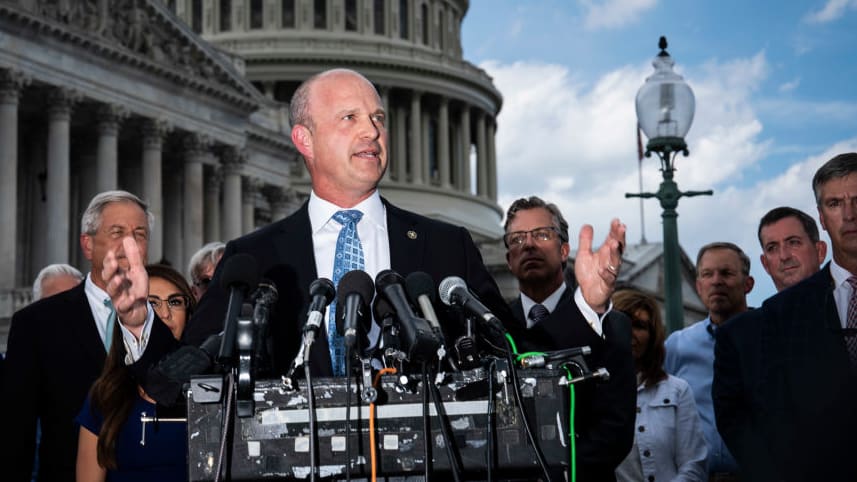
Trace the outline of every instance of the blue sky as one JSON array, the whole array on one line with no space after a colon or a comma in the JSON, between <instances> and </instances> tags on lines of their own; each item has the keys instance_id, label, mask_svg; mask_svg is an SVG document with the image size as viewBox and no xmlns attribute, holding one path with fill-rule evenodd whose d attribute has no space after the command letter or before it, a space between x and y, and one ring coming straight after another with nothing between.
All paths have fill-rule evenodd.
<instances>
[{"instance_id":1,"label":"blue sky","mask_svg":"<svg viewBox=\"0 0 857 482\"><path fill-rule=\"evenodd\" d=\"M857 0L778 1L774 0L669 1L657 0L472 0L461 31L465 59L488 71L505 100L498 120L497 143L499 202L504 208L517 197L536 193L559 204L575 233L584 222L595 225L596 239L604 239L611 217L620 217L628 226L628 242L639 242L643 230L648 241L662 241L661 208L655 199L644 201L645 221L641 223L639 200L624 198L625 192L638 192L634 97L651 72L659 36L666 35L677 72L688 82L696 95L696 115L687 139L691 156L677 158L676 180L681 190L714 190L714 196L681 198L678 209L679 241L692 260L703 243L728 240L739 245L750 255L756 286L748 298L754 306L776 291L758 259L761 252L756 236L758 219L769 209L783 204L799 208L818 218L809 183L817 167L836 154L857 149ZM655 157L643 161L643 190L655 192L662 178Z\"/></svg>"}]
</instances>

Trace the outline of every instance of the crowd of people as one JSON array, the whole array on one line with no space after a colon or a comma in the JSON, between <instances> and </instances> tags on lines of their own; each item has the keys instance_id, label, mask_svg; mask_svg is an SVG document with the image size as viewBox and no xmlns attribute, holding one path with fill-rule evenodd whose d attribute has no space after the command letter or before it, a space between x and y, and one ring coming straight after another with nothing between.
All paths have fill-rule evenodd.
<instances>
[{"instance_id":1,"label":"crowd of people","mask_svg":"<svg viewBox=\"0 0 857 482\"><path fill-rule=\"evenodd\" d=\"M753 289L749 257L735 244L719 240L701 248L696 259L696 289L709 313L705 319L667 336L656 296L618 285L627 228L615 219L601 245L593 248L593 227L582 226L572 270L566 270L571 250L568 222L556 206L536 196L515 200L507 210L503 239L508 267L519 283L520 296L506 303L467 230L404 210L382 198L377 186L387 167L386 115L376 88L358 72L337 68L311 77L298 88L290 104L291 137L311 176L312 188L308 201L292 215L238 239L206 245L193 257L185 275L164 264L147 265L147 242L154 221L145 201L123 190L96 194L82 216L80 246L92 269L84 275L68 265L46 266L33 285L33 303L13 315L2 384L3 446L0 453L3 481L185 480L187 476L186 427L180 423L142 424L141 416L163 416L173 404L152 368L180 347L197 346L221 330L229 294L220 284L222 261L249 254L280 294L270 313L268 353L272 374L284 374L298 351L310 301L308 286L318 278L340 279L348 269L361 269L373 277L387 268L402 274L423 271L437 281L456 275L501 321L520 352L543 352L589 345L588 364L608 370L609 380L582 382L576 391L573 423L576 452L573 474L579 481L753 481L856 480L857 468L847 456L857 439L857 160L857 152L838 155L823 165L812 180L821 226L830 235L832 260L822 268L828 250L811 215L789 207L774 208L759 221L760 261L780 292L755 309L747 306L746 295ZM328 319L308 355L313 376L339 374L342 341ZM462 334L454 309L437 304L437 318L448 340ZM377 325L367 332L370 345L379 342Z\"/></svg>"}]
</instances>

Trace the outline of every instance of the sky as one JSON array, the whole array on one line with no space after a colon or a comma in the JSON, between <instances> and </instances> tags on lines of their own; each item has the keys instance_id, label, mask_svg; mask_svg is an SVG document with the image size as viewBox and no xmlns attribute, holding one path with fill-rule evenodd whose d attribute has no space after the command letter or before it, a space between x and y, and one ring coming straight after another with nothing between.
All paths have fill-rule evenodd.
<instances>
[{"instance_id":1,"label":"sky","mask_svg":"<svg viewBox=\"0 0 857 482\"><path fill-rule=\"evenodd\" d=\"M617 217L627 225L627 242L662 242L661 207L656 199L644 200L642 217L639 199L625 199L625 193L640 193L638 167L641 163L643 192L656 192L662 179L656 156L637 161L635 94L650 74L660 35L667 37L676 72L694 89L697 111L686 139L690 156L677 158L675 180L682 191L713 189L713 196L682 197L677 208L679 243L692 261L703 244L715 241L735 242L749 255L756 284L747 301L754 307L777 291L759 260L761 250L756 234L759 219L771 208L784 205L799 208L818 219L810 181L819 166L839 153L857 150L857 0L708 0L472 0L462 26L463 58L487 71L504 97L496 134L499 204L505 209L515 198L536 194L558 205L569 222L573 244L582 224L594 225L596 244L607 235L610 219Z\"/></svg>"}]
</instances>

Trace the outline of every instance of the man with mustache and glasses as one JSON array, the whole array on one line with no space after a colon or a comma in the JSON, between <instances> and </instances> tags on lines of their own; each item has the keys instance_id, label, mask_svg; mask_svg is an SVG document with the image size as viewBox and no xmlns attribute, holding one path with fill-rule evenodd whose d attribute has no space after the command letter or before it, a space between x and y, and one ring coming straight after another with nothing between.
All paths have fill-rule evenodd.
<instances>
[{"instance_id":1,"label":"man with mustache and glasses","mask_svg":"<svg viewBox=\"0 0 857 482\"><path fill-rule=\"evenodd\" d=\"M815 221L812 217L800 210L785 206L772 209L761 218L758 230L758 237L762 248L761 263L773 281L779 292L818 272L827 252L827 244L820 239L818 228Z\"/></svg>"},{"instance_id":2,"label":"man with mustache and glasses","mask_svg":"<svg viewBox=\"0 0 857 482\"><path fill-rule=\"evenodd\" d=\"M737 480L738 466L720 436L715 425L711 388L713 373L715 334L720 325L734 316L748 310L746 296L754 287L754 280L750 274L750 259L737 245L727 242L715 242L703 246L699 251L696 263L697 274L696 289L709 314L707 318L684 329L672 333L665 342L666 354L664 368L667 373L686 380L692 389L708 447L708 468L710 480L723 482Z\"/></svg>"},{"instance_id":3,"label":"man with mustache and glasses","mask_svg":"<svg viewBox=\"0 0 857 482\"><path fill-rule=\"evenodd\" d=\"M803 481L808 480L857 481L857 466L852 452L857 445L857 153L845 153L832 158L817 170L812 181L820 222L830 237L833 259L821 270L764 301L761 307L732 319L717 332L714 382L712 392L719 431L740 465L744 480L763 481Z\"/></svg>"}]
</instances>

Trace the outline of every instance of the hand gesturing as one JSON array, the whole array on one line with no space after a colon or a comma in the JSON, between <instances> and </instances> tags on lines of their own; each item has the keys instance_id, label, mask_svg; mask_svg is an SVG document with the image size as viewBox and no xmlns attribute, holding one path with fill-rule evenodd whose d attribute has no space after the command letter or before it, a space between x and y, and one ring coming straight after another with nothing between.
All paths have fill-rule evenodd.
<instances>
[{"instance_id":1,"label":"hand gesturing","mask_svg":"<svg viewBox=\"0 0 857 482\"><path fill-rule=\"evenodd\" d=\"M581 229L579 237L579 245L574 268L576 278L580 286L584 298L588 305L598 313L602 313L607 309L611 295L614 291L625 243L625 236L626 226L617 219L612 219L610 231L604 242L597 251L592 252L593 229L591 225L584 225Z\"/></svg>"},{"instance_id":2,"label":"hand gesturing","mask_svg":"<svg viewBox=\"0 0 857 482\"><path fill-rule=\"evenodd\" d=\"M121 268L113 250L108 251L103 263L102 278L106 284L106 290L123 325L138 336L147 317L148 275L141 257L140 251L134 238L129 236L123 239L123 249L128 262L128 269Z\"/></svg>"}]
</instances>

